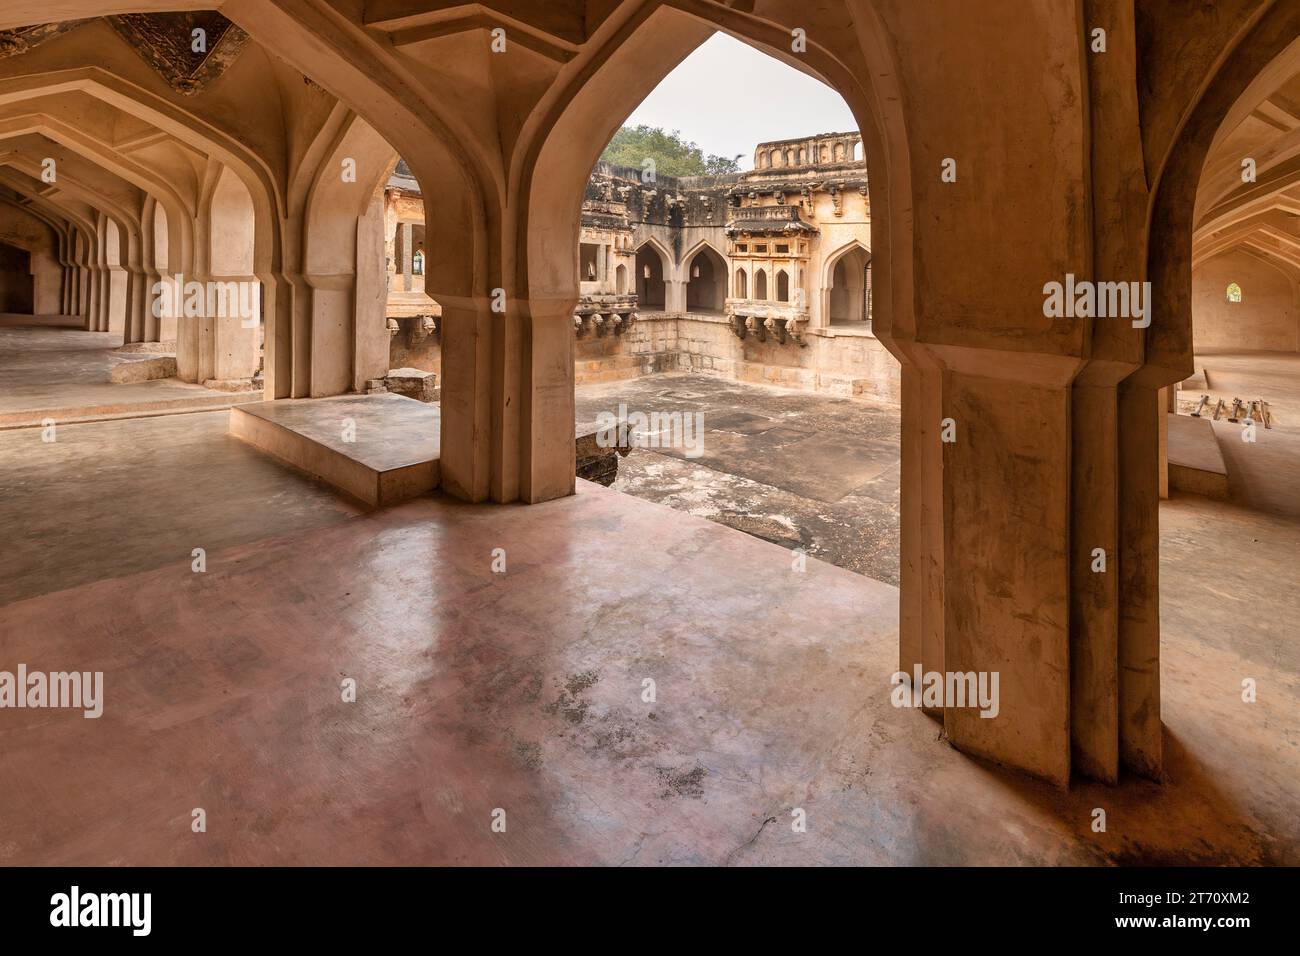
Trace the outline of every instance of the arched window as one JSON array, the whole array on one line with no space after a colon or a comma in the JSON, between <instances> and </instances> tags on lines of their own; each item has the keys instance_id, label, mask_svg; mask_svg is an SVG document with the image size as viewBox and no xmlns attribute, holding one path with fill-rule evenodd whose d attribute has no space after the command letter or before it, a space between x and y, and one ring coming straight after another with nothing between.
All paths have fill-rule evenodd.
<instances>
[{"instance_id":1,"label":"arched window","mask_svg":"<svg viewBox=\"0 0 1300 956\"><path fill-rule=\"evenodd\" d=\"M424 275L424 254L422 250L414 252L412 263L412 271L413 275Z\"/></svg>"},{"instance_id":2,"label":"arched window","mask_svg":"<svg viewBox=\"0 0 1300 956\"><path fill-rule=\"evenodd\" d=\"M735 275L735 297L742 299L748 298L748 284L747 275L744 269L737 269Z\"/></svg>"},{"instance_id":3,"label":"arched window","mask_svg":"<svg viewBox=\"0 0 1300 956\"><path fill-rule=\"evenodd\" d=\"M1242 289L1237 283L1233 282L1228 285L1226 291L1226 300L1230 303L1240 303L1242 300Z\"/></svg>"},{"instance_id":4,"label":"arched window","mask_svg":"<svg viewBox=\"0 0 1300 956\"><path fill-rule=\"evenodd\" d=\"M857 325L871 320L871 277L870 254L860 244L854 243L835 259L829 269L828 294L826 298L828 323L832 325Z\"/></svg>"},{"instance_id":5,"label":"arched window","mask_svg":"<svg viewBox=\"0 0 1300 956\"><path fill-rule=\"evenodd\" d=\"M782 302L788 302L790 298L789 291L789 274L783 269L776 272L776 300Z\"/></svg>"},{"instance_id":6,"label":"arched window","mask_svg":"<svg viewBox=\"0 0 1300 956\"><path fill-rule=\"evenodd\" d=\"M754 284L755 288L754 299L761 301L766 301L768 297L767 288L767 276L765 271L759 269L754 278Z\"/></svg>"}]
</instances>

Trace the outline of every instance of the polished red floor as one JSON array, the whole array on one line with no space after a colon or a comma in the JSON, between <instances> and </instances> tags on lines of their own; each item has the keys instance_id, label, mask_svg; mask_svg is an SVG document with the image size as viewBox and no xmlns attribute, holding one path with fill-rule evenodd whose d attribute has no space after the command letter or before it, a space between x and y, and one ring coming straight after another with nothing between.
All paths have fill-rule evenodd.
<instances>
[{"instance_id":1,"label":"polished red floor","mask_svg":"<svg viewBox=\"0 0 1300 956\"><path fill-rule=\"evenodd\" d=\"M537 506L466 506L435 498L209 554L206 573L193 573L188 560L0 607L1 668L103 670L106 706L98 721L67 711L0 710L0 861L11 864L1076 863L1154 860L1297 861L1296 742L1242 722L1293 719L1294 687L1243 713L1225 689L1236 680L1231 652L1201 644L1166 654L1170 784L1078 785L1068 793L980 764L949 748L932 720L888 702L896 644L896 590L816 560L795 572L789 551L716 524L582 482L578 496ZM1108 833L1091 832L1092 809L1108 808ZM1207 695L1203 677L1218 672L1226 692ZM196 807L206 814L206 833L191 832ZM491 569L496 548L505 549L506 573ZM347 678L356 680L356 703L342 700ZM792 829L796 809L806 812L807 832ZM505 833L492 830L496 810L504 810Z\"/></svg>"}]
</instances>

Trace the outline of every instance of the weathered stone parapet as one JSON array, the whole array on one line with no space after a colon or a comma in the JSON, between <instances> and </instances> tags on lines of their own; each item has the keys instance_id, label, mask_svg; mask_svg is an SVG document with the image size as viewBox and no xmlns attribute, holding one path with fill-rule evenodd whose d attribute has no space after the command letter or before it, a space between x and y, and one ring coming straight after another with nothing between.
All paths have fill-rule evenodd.
<instances>
[{"instance_id":1,"label":"weathered stone parapet","mask_svg":"<svg viewBox=\"0 0 1300 956\"><path fill-rule=\"evenodd\" d=\"M603 428L595 424L580 426L575 434L576 476L606 486L611 486L617 477L619 456L627 456L631 449L625 433L617 429Z\"/></svg>"}]
</instances>

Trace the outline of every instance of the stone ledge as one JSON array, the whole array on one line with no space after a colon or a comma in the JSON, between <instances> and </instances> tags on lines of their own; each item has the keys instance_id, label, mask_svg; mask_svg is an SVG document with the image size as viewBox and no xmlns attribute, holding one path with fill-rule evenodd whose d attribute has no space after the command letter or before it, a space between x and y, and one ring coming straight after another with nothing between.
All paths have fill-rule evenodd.
<instances>
[{"instance_id":1,"label":"stone ledge","mask_svg":"<svg viewBox=\"0 0 1300 956\"><path fill-rule=\"evenodd\" d=\"M1202 495L1219 500L1226 500L1230 493L1226 466L1210 419L1170 413L1168 418L1168 442L1167 449L1169 485L1171 489Z\"/></svg>"},{"instance_id":2,"label":"stone ledge","mask_svg":"<svg viewBox=\"0 0 1300 956\"><path fill-rule=\"evenodd\" d=\"M176 377L177 373L176 356L172 355L153 355L145 358L125 360L113 366L109 372L109 381L115 384L124 384Z\"/></svg>"}]
</instances>

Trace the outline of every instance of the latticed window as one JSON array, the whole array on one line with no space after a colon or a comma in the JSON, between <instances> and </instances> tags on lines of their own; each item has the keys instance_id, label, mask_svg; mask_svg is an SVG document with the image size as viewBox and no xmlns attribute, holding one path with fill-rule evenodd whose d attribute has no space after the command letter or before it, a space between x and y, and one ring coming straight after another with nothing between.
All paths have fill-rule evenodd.
<instances>
[{"instance_id":1,"label":"latticed window","mask_svg":"<svg viewBox=\"0 0 1300 956\"><path fill-rule=\"evenodd\" d=\"M1241 287L1234 282L1227 285L1226 296L1227 301L1231 303L1238 303L1242 301L1242 292Z\"/></svg>"},{"instance_id":2,"label":"latticed window","mask_svg":"<svg viewBox=\"0 0 1300 956\"><path fill-rule=\"evenodd\" d=\"M872 267L869 261L865 268L864 275L864 302L863 317L869 323L872 319Z\"/></svg>"}]
</instances>

